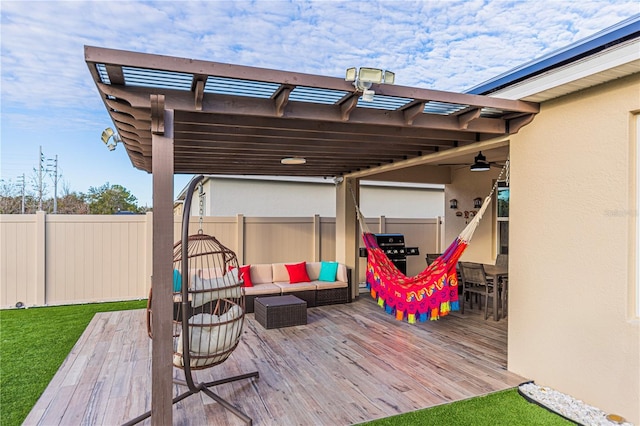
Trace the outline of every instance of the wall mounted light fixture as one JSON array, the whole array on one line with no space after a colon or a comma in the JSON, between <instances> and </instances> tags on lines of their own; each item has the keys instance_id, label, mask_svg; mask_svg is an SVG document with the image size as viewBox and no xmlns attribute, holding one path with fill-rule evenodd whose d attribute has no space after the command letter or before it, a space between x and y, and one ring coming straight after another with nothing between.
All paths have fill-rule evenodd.
<instances>
[{"instance_id":1,"label":"wall mounted light fixture","mask_svg":"<svg viewBox=\"0 0 640 426\"><path fill-rule=\"evenodd\" d=\"M473 201L474 208L478 209L482 207L482 203L483 201L479 196L477 199L476 197Z\"/></svg>"},{"instance_id":2,"label":"wall mounted light fixture","mask_svg":"<svg viewBox=\"0 0 640 426\"><path fill-rule=\"evenodd\" d=\"M451 199L450 202L450 208L453 209L457 209L458 207L458 203L457 199Z\"/></svg>"}]
</instances>

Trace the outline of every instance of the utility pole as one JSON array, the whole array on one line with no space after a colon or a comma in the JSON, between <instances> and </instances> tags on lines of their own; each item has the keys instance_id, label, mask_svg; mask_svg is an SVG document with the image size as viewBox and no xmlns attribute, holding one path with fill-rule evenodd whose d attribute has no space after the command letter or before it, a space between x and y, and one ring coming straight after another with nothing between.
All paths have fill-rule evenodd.
<instances>
[{"instance_id":1,"label":"utility pole","mask_svg":"<svg viewBox=\"0 0 640 426\"><path fill-rule=\"evenodd\" d=\"M46 173L54 172L53 180L54 182L54 200L53 213L57 214L57 190L59 174L58 173L58 157L56 154L55 159L47 158L46 159L42 151L42 147L41 145L39 150L38 171L38 210L42 211L42 201L44 189L43 176Z\"/></svg>"},{"instance_id":2,"label":"utility pole","mask_svg":"<svg viewBox=\"0 0 640 426\"><path fill-rule=\"evenodd\" d=\"M42 151L42 146L39 147L38 171L38 197L39 201L38 206L38 211L42 211L43 184L44 159Z\"/></svg>"},{"instance_id":3,"label":"utility pole","mask_svg":"<svg viewBox=\"0 0 640 426\"><path fill-rule=\"evenodd\" d=\"M23 172L22 176L17 177L19 178L18 182L21 186L22 203L21 204L21 213L25 215L25 187L26 183L25 179L25 175Z\"/></svg>"},{"instance_id":4,"label":"utility pole","mask_svg":"<svg viewBox=\"0 0 640 426\"><path fill-rule=\"evenodd\" d=\"M57 215L57 196L58 174L58 156L56 155L54 160L53 161L53 165L49 162L53 160L52 159L48 159L47 167L47 171L52 171L48 168L53 166L54 178L53 176L54 182L54 200L53 213Z\"/></svg>"}]
</instances>

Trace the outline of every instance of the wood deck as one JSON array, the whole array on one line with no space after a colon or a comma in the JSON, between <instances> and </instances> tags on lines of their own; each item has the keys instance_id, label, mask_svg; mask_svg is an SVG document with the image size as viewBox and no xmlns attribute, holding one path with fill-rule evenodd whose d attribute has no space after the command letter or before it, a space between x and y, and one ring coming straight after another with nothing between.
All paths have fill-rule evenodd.
<instances>
[{"instance_id":1,"label":"wood deck","mask_svg":"<svg viewBox=\"0 0 640 426\"><path fill-rule=\"evenodd\" d=\"M347 425L384 417L517 386L527 379L506 371L507 347L507 321L484 320L479 310L466 310L464 315L454 313L438 321L415 325L399 322L379 308L368 296L364 295L351 304L309 308L308 325L266 330L248 313L240 345L225 363L196 373L198 381L211 381L228 376L258 371L261 377L218 386L213 390L253 418L253 425ZM150 409L151 369L151 342L146 333L144 310L97 314L71 352L25 421L24 425L116 425L124 423ZM173 410L173 425L241 425L240 420L201 392L175 404ZM186 390L175 385L175 395ZM174 375L181 377L182 371L174 368Z\"/></svg>"}]
</instances>

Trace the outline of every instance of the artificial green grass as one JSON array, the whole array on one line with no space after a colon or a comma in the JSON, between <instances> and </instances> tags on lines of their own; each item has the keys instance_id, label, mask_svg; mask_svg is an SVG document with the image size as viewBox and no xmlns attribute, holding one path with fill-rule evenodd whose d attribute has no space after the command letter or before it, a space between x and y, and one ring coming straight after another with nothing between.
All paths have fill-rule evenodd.
<instances>
[{"instance_id":1,"label":"artificial green grass","mask_svg":"<svg viewBox=\"0 0 640 426\"><path fill-rule=\"evenodd\" d=\"M541 407L526 400L518 393L517 389L511 389L477 397L390 417L361 424L361 426L395 426L410 425L433 426L437 425L474 426L497 426L504 425L515 426L519 425L534 426L552 426L573 425L574 423Z\"/></svg>"},{"instance_id":2,"label":"artificial green grass","mask_svg":"<svg viewBox=\"0 0 640 426\"><path fill-rule=\"evenodd\" d=\"M147 300L121 302L5 310L0 310L0 425L5 426L20 425L24 420L58 369L93 317L96 312L114 311L145 308Z\"/></svg>"}]
</instances>

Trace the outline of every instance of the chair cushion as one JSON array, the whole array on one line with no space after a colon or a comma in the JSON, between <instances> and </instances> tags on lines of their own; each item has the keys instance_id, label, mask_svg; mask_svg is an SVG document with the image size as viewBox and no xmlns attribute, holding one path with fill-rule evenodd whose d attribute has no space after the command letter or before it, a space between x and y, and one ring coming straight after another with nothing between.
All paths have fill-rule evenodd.
<instances>
[{"instance_id":1,"label":"chair cushion","mask_svg":"<svg viewBox=\"0 0 640 426\"><path fill-rule=\"evenodd\" d=\"M238 284L239 280L238 275L238 270L235 268L219 278L203 278L199 272L192 277L192 282L190 286L190 290L194 290L191 303L192 307L199 307L212 300L228 298L239 298L241 295L241 288Z\"/></svg>"}]
</instances>

